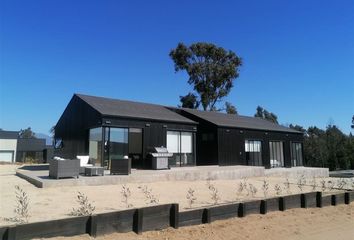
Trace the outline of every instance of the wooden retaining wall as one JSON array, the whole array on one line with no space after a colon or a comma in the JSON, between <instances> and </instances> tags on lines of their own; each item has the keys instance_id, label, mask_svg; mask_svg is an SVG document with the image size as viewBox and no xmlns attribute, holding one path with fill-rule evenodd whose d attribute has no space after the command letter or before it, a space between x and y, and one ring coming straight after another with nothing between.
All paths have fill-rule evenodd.
<instances>
[{"instance_id":1,"label":"wooden retaining wall","mask_svg":"<svg viewBox=\"0 0 354 240\"><path fill-rule=\"evenodd\" d=\"M117 232L128 232L133 231L139 234L145 231L164 229L170 227L177 228L181 226L186 226L210 223L216 220L237 217L244 217L250 214L265 214L271 211L283 211L293 208L311 208L342 204L349 204L354 201L354 191L349 191L344 193L339 193L322 196L322 192L314 192L252 201L217 206L180 212L178 204L167 204L135 209L130 209L122 211L98 214L90 216L78 217L40 222L23 224L0 227L0 240L25 240L35 238L43 238L61 236L72 236L86 233L94 237Z\"/></svg>"}]
</instances>

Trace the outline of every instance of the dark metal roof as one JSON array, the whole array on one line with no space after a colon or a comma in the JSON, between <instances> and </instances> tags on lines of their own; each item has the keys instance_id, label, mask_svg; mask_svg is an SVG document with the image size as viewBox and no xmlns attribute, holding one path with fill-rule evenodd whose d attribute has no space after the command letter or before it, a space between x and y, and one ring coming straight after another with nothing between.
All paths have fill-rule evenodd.
<instances>
[{"instance_id":1,"label":"dark metal roof","mask_svg":"<svg viewBox=\"0 0 354 240\"><path fill-rule=\"evenodd\" d=\"M293 129L276 124L266 120L254 117L242 116L217 112L202 111L193 109L189 109L183 108L181 110L194 116L201 119L221 127L241 128L248 129L285 132L296 133L302 133Z\"/></svg>"},{"instance_id":2,"label":"dark metal roof","mask_svg":"<svg viewBox=\"0 0 354 240\"><path fill-rule=\"evenodd\" d=\"M19 134L19 132L17 131L8 131L0 130L0 139L17 139Z\"/></svg>"},{"instance_id":3,"label":"dark metal roof","mask_svg":"<svg viewBox=\"0 0 354 240\"><path fill-rule=\"evenodd\" d=\"M146 119L164 121L184 123L193 124L197 124L197 123L174 112L160 105L121 100L101 97L91 96L79 94L74 94L78 97L84 101L96 110L101 114L106 116L125 117L129 118Z\"/></svg>"}]
</instances>

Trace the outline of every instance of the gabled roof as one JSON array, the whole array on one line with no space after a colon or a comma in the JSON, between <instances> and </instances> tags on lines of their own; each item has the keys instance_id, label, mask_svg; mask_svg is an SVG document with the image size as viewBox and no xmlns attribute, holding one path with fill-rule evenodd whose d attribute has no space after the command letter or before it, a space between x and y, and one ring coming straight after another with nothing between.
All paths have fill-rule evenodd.
<instances>
[{"instance_id":1,"label":"gabled roof","mask_svg":"<svg viewBox=\"0 0 354 240\"><path fill-rule=\"evenodd\" d=\"M101 97L91 96L79 94L74 94L88 104L93 108L98 111L101 115L106 116L123 117L139 119L144 119L174 122L192 124L197 124L197 123L172 111L161 105L152 104L137 102L122 100Z\"/></svg>"},{"instance_id":2,"label":"gabled roof","mask_svg":"<svg viewBox=\"0 0 354 240\"><path fill-rule=\"evenodd\" d=\"M19 131L10 131L0 130L0 139L17 139L19 135Z\"/></svg>"},{"instance_id":3,"label":"gabled roof","mask_svg":"<svg viewBox=\"0 0 354 240\"><path fill-rule=\"evenodd\" d=\"M272 131L286 132L293 133L302 133L293 129L276 124L266 120L254 117L242 116L236 115L217 112L202 111L193 109L182 108L181 110L194 116L200 119L204 120L213 124L217 126L224 127L239 128L259 130Z\"/></svg>"}]
</instances>

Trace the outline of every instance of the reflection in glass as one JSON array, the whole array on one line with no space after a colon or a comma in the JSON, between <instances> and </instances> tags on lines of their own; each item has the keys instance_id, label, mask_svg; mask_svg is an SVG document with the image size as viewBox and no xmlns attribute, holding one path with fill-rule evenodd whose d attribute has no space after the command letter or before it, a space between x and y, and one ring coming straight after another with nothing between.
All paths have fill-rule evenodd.
<instances>
[{"instance_id":1,"label":"reflection in glass","mask_svg":"<svg viewBox=\"0 0 354 240\"><path fill-rule=\"evenodd\" d=\"M245 140L245 146L246 160L248 165L255 166L262 166L262 158L261 141L249 140Z\"/></svg>"},{"instance_id":2,"label":"reflection in glass","mask_svg":"<svg viewBox=\"0 0 354 240\"><path fill-rule=\"evenodd\" d=\"M89 136L89 154L91 161L92 161L96 164L95 165L101 166L102 162L101 155L102 157L102 128L100 127L98 128L90 129Z\"/></svg>"}]
</instances>

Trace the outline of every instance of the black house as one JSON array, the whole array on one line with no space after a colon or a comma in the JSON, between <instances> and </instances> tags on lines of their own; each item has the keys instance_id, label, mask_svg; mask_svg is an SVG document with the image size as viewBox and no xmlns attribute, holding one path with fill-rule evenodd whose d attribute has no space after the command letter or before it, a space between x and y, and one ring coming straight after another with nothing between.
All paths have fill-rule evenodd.
<instances>
[{"instance_id":1,"label":"black house","mask_svg":"<svg viewBox=\"0 0 354 240\"><path fill-rule=\"evenodd\" d=\"M76 94L72 98L55 127L55 136L56 148L60 146L62 147L56 150L55 154L68 158L74 158L78 155L89 155L96 165L108 166L111 159L116 158L122 158L128 155L132 160L132 167L137 168L149 168L149 161L147 157L153 147L167 147L168 151L173 153L173 157L169 159L170 166L182 166L195 165L196 154L195 149L195 138L197 127L197 123L177 113L159 105L149 104Z\"/></svg>"},{"instance_id":2,"label":"black house","mask_svg":"<svg viewBox=\"0 0 354 240\"><path fill-rule=\"evenodd\" d=\"M258 118L234 115L217 112L209 112L190 109L173 109L182 115L199 123L197 134L197 157L196 161L197 165L242 165L265 166L266 168L275 167L280 167L303 166L303 161L302 157L303 155L302 148L303 136L301 132Z\"/></svg>"},{"instance_id":3,"label":"black house","mask_svg":"<svg viewBox=\"0 0 354 240\"><path fill-rule=\"evenodd\" d=\"M76 94L75 93L55 127L55 137L56 145L61 148L56 150L56 155L68 158L74 158L78 155L89 155L96 165L109 166L110 159L128 156L132 159L132 168L149 168L148 154L153 147L166 147L169 152L174 154L169 160L170 166L219 165L249 165L271 167L289 167L302 165L302 144L303 138L302 133L258 118L238 116L215 112L207 112L196 110L176 108L169 108L164 106Z\"/></svg>"}]
</instances>

